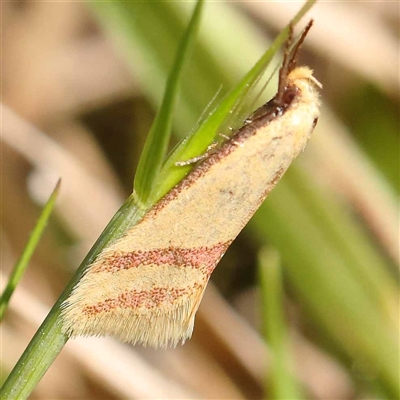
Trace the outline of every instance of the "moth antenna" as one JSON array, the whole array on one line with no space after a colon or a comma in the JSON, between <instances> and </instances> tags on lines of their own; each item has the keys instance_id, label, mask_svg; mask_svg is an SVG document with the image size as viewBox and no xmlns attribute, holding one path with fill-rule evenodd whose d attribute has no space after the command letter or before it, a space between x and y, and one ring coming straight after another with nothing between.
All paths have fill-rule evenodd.
<instances>
[{"instance_id":1,"label":"moth antenna","mask_svg":"<svg viewBox=\"0 0 400 400\"><path fill-rule=\"evenodd\" d=\"M311 19L302 32L294 47L291 52L291 56L289 61L288 64L288 73L290 73L297 66L298 52L304 41L307 35L313 24L313 20Z\"/></svg>"},{"instance_id":2,"label":"moth antenna","mask_svg":"<svg viewBox=\"0 0 400 400\"><path fill-rule=\"evenodd\" d=\"M287 39L285 43L285 48L283 61L282 66L279 71L278 94L278 101L282 100L281 99L281 96L284 92L289 71L289 64L291 64L289 57L290 57L290 49L292 45L293 39L293 26L294 25L290 24L289 29L289 34Z\"/></svg>"},{"instance_id":3,"label":"moth antenna","mask_svg":"<svg viewBox=\"0 0 400 400\"><path fill-rule=\"evenodd\" d=\"M310 20L300 35L299 39L297 41L293 47L294 38L293 30L293 26L294 25L290 24L289 29L289 34L285 44L285 51L282 66L279 71L279 81L278 86L277 101L280 102L283 94L285 90L288 76L291 71L296 68L297 64L297 60L298 52L304 41L309 31L313 24L313 20Z\"/></svg>"}]
</instances>

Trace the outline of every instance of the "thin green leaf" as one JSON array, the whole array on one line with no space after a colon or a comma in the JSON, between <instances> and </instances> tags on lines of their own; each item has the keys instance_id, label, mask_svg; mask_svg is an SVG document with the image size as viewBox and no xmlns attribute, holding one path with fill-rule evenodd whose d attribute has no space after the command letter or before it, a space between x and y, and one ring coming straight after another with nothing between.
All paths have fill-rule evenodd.
<instances>
[{"instance_id":1,"label":"thin green leaf","mask_svg":"<svg viewBox=\"0 0 400 400\"><path fill-rule=\"evenodd\" d=\"M191 20L183 39L180 44L175 61L168 79L162 105L154 121L145 144L138 166L134 183L134 188L139 201L143 205L147 206L153 188L159 177L160 170L165 157L170 138L171 132L173 111L176 101L178 93L178 88L184 65L190 55L197 32L204 0L199 0L196 6Z\"/></svg>"},{"instance_id":2,"label":"thin green leaf","mask_svg":"<svg viewBox=\"0 0 400 400\"><path fill-rule=\"evenodd\" d=\"M289 29L289 25L295 25L313 5L316 0L308 0L288 25L282 30L273 43L249 72L244 77L237 86L230 91L200 125L186 137L185 137L170 155L162 169L153 201L157 201L176 185L191 169L193 165L181 166L175 166L176 162L188 160L205 153L208 147L218 133L221 126L229 117L229 115L233 113L240 107L246 96L258 81L276 53L288 37Z\"/></svg>"},{"instance_id":3,"label":"thin green leaf","mask_svg":"<svg viewBox=\"0 0 400 400\"><path fill-rule=\"evenodd\" d=\"M264 241L266 238L278 249L285 264L285 272L308 308L331 336L355 363L366 364L373 370L380 381L390 395L398 397L400 393L399 382L399 368L398 359L399 349L397 337L398 333L393 327L393 322L376 302L376 297L371 295L364 281L360 282L340 244L327 226L320 223L320 217L312 209L312 204L306 204L298 187L301 181L291 186L292 174L295 166L293 166L270 195L268 199L258 211L250 224ZM390 292L388 301L395 300ZM346 212L342 210L342 218L346 218ZM326 208L334 205L326 202ZM377 281L375 285L379 286L381 282ZM373 293L380 293L377 288ZM325 200L322 193L321 201ZM345 227L351 222L347 221ZM333 214L338 216L339 212Z\"/></svg>"},{"instance_id":4,"label":"thin green leaf","mask_svg":"<svg viewBox=\"0 0 400 400\"><path fill-rule=\"evenodd\" d=\"M58 195L61 181L59 180L44 207L24 249L21 256L15 265L11 273L7 284L0 299L0 322L3 318L10 299L16 287L21 279L38 244L52 212Z\"/></svg>"},{"instance_id":5,"label":"thin green leaf","mask_svg":"<svg viewBox=\"0 0 400 400\"><path fill-rule=\"evenodd\" d=\"M62 324L60 320L61 307L62 303L66 300L75 286L79 281L87 268L95 259L100 252L123 234L128 229L143 217L143 210L137 207L135 199L132 194L114 216L87 255L61 295L36 333L4 383L0 391L0 398L3 400L20 400L27 399L44 374L62 349L68 338L62 331Z\"/></svg>"},{"instance_id":6,"label":"thin green leaf","mask_svg":"<svg viewBox=\"0 0 400 400\"><path fill-rule=\"evenodd\" d=\"M268 398L275 399L301 399L302 397L297 384L293 376L292 360L290 358L289 334L283 310L284 299L282 279L282 273L279 255L275 250L265 248L260 251L259 258L259 279L262 297L262 310L263 332L270 349L272 358L271 370L268 376Z\"/></svg>"},{"instance_id":7,"label":"thin green leaf","mask_svg":"<svg viewBox=\"0 0 400 400\"><path fill-rule=\"evenodd\" d=\"M140 220L144 213L143 201L145 201L143 196L139 200L136 192L131 195L109 223L92 248L38 330L9 376L1 389L1 398L5 400L14 399L24 399L28 397L63 347L69 338L62 331L60 317L62 303L66 300L86 270L93 262L99 253L122 235L128 229ZM176 85L179 79L179 74L173 72L170 76L169 83L166 92L166 104L161 112L165 119L158 117L158 127L153 136L155 141L153 145L158 146L157 138L163 142L169 140L170 121L174 99L177 89ZM189 29L189 34L184 37L183 41L187 45L181 45L181 49L178 53L177 61L178 65L174 65L173 69L181 69L185 57L183 53L187 52L191 45L199 22L202 0L200 0L196 7ZM160 137L163 126L168 137ZM151 159L146 162L152 164ZM155 164L149 166L154 168Z\"/></svg>"}]
</instances>

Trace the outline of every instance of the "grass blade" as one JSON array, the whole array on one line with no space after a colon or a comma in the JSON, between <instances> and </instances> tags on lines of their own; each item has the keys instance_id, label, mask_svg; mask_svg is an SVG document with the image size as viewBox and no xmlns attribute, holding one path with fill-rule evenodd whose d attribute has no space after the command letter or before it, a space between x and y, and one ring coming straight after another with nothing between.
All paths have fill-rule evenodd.
<instances>
[{"instance_id":1,"label":"grass blade","mask_svg":"<svg viewBox=\"0 0 400 400\"><path fill-rule=\"evenodd\" d=\"M324 336L328 331L331 337L346 353L352 363L370 366L389 395L397 398L400 393L399 383L398 344L398 331L393 329L393 321L388 318L387 310L382 309L382 303L375 294L382 292L377 287L372 293L364 280L360 280L354 272L354 267L342 250L342 244L332 235L331 228L320 224L320 218L304 200L298 191L299 180L295 185L291 185L293 171L293 167L287 173L285 177L270 195L267 202L261 207L250 224L263 241L267 239L279 250L285 265L285 271L292 284L312 315L324 328ZM393 303L397 297L392 291L394 284L386 288L388 297L387 301ZM346 218L346 212L342 209L341 218ZM374 283L379 287L381 280ZM321 202L325 198L321 194ZM333 206L328 203L324 206Z\"/></svg>"},{"instance_id":2,"label":"grass blade","mask_svg":"<svg viewBox=\"0 0 400 400\"><path fill-rule=\"evenodd\" d=\"M135 178L134 187L139 202L147 206L149 201L150 195L155 184L159 177L159 172L165 157L171 133L173 109L177 99L179 82L182 74L183 67L190 54L197 31L203 5L203 0L199 0L195 8L191 21L178 50L175 62L172 68L168 79L162 104L150 130L139 162Z\"/></svg>"},{"instance_id":3,"label":"grass blade","mask_svg":"<svg viewBox=\"0 0 400 400\"><path fill-rule=\"evenodd\" d=\"M145 193L148 194L151 189L151 185L145 182L146 171L139 174L143 188L139 189L141 196L136 193L130 196L124 204L111 220L90 251L38 330L5 382L1 389L0 395L3 400L16 399L24 399L28 397L63 347L69 338L62 332L60 317L61 305L67 298L88 267L102 250L116 240L128 229L140 220L144 213ZM151 143L152 147L158 147L155 153L149 150L142 163L152 169L151 182L156 178L156 171L161 165L157 162L152 162L151 158L153 154L157 159L164 157L163 146L169 141L171 114L180 74L172 71L167 87L164 106L160 112L164 118L157 116L159 122L155 122L157 129L153 128ZM199 20L203 1L199 0L189 28L190 32L185 36L178 52L177 63L174 67L180 71L194 38ZM141 201L138 205L138 196ZM158 141L162 142L161 147Z\"/></svg>"},{"instance_id":4,"label":"grass blade","mask_svg":"<svg viewBox=\"0 0 400 400\"><path fill-rule=\"evenodd\" d=\"M3 318L10 299L15 289L22 277L35 250L38 244L52 212L59 192L61 180L59 180L44 207L24 249L22 255L14 266L10 276L8 282L0 299L0 322Z\"/></svg>"},{"instance_id":5,"label":"grass blade","mask_svg":"<svg viewBox=\"0 0 400 400\"><path fill-rule=\"evenodd\" d=\"M268 398L279 399L300 399L302 398L294 378L292 374L291 361L289 357L290 351L288 336L288 330L284 315L283 305L284 301L282 278L282 272L279 255L275 250L265 248L260 251L259 258L259 279L262 297L262 318L264 335L271 351L272 360L271 371L268 378L269 394Z\"/></svg>"},{"instance_id":6,"label":"grass blade","mask_svg":"<svg viewBox=\"0 0 400 400\"><path fill-rule=\"evenodd\" d=\"M62 331L60 317L61 305L69 295L71 291L80 279L86 269L94 260L101 251L120 236L143 216L143 211L137 207L133 196L130 196L111 220L83 261L71 280L63 292L34 336L1 388L0 397L3 400L7 400L16 399L20 400L28 398L31 393L44 374L62 349L68 338Z\"/></svg>"},{"instance_id":7,"label":"grass blade","mask_svg":"<svg viewBox=\"0 0 400 400\"><path fill-rule=\"evenodd\" d=\"M168 158L160 174L160 178L155 197L155 201L159 199L164 195L184 177L192 167L191 165L185 166L175 166L176 161L184 161L205 153L207 148L219 132L222 125L228 120L230 115L236 112L246 99L246 96L258 81L276 53L286 40L289 32L289 26L297 23L312 6L316 0L309 0L303 6L289 24L282 30L273 43L254 66L243 78L236 87L231 90L214 109L206 119L200 123L198 127L183 139Z\"/></svg>"}]
</instances>

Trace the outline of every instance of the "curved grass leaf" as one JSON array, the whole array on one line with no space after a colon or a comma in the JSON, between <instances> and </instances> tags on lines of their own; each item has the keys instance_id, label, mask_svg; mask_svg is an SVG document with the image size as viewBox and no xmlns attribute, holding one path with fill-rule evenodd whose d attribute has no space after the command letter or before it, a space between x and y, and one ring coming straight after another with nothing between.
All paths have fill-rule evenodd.
<instances>
[{"instance_id":1,"label":"curved grass leaf","mask_svg":"<svg viewBox=\"0 0 400 400\"><path fill-rule=\"evenodd\" d=\"M177 184L191 169L193 165L183 166L176 166L175 163L181 161L189 160L206 152L207 148L219 132L222 125L228 120L230 120L230 115L236 112L246 99L249 92L258 81L276 53L288 37L290 25L295 25L305 14L312 6L316 0L309 0L303 6L287 26L282 30L273 43L254 66L243 78L236 87L232 89L199 125L196 130L193 131L179 143L167 160L160 174L160 179L155 189L155 193L153 201L157 201Z\"/></svg>"},{"instance_id":2,"label":"curved grass leaf","mask_svg":"<svg viewBox=\"0 0 400 400\"><path fill-rule=\"evenodd\" d=\"M178 87L182 72L183 67L190 54L197 31L200 19L203 4L203 0L199 0L196 6L187 31L182 40L177 53L176 59L168 79L162 104L160 109L156 116L149 133L141 156L139 162L134 183L134 188L139 202L148 207L149 198L156 181L159 179L159 172L165 157L170 138L174 105L175 105L178 93Z\"/></svg>"}]
</instances>

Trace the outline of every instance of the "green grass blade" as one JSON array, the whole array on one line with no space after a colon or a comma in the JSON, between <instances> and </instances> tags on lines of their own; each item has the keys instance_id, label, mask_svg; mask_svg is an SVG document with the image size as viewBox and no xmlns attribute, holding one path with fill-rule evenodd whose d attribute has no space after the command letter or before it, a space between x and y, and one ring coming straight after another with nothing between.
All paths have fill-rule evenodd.
<instances>
[{"instance_id":1,"label":"green grass blade","mask_svg":"<svg viewBox=\"0 0 400 400\"><path fill-rule=\"evenodd\" d=\"M61 181L59 180L44 207L24 249L22 255L14 266L6 286L0 299L0 322L3 318L10 299L15 289L22 277L35 250L38 244L52 212L58 195Z\"/></svg>"},{"instance_id":2,"label":"green grass blade","mask_svg":"<svg viewBox=\"0 0 400 400\"><path fill-rule=\"evenodd\" d=\"M301 399L302 397L293 376L292 360L290 358L289 334L283 310L284 298L282 278L282 272L279 255L275 250L265 248L260 251L259 258L259 280L261 289L262 301L262 312L263 332L270 349L272 358L271 370L268 376L268 398L275 399Z\"/></svg>"},{"instance_id":3,"label":"green grass blade","mask_svg":"<svg viewBox=\"0 0 400 400\"><path fill-rule=\"evenodd\" d=\"M181 137L191 131L205 106L220 87L229 88L247 71L265 48L265 40L260 38L257 31L246 15L224 3L208 3L204 10L202 28L198 36L196 47L191 55L187 71L183 77L176 113L180 117L174 121L174 132ZM169 69L173 62L172 55L176 53L177 44L185 29L194 5L190 2L126 2L123 10L115 6L114 2L90 2L90 6L96 11L103 25L126 58L140 83L141 90L155 110L159 108ZM241 48L242 58L237 58L232 53L230 48ZM230 32L228 46L222 31Z\"/></svg>"},{"instance_id":4,"label":"green grass blade","mask_svg":"<svg viewBox=\"0 0 400 400\"><path fill-rule=\"evenodd\" d=\"M346 216L340 208L336 206L330 195L319 190L308 178L307 174L301 168L293 168L288 175L292 188L302 195L302 201L310 214L324 228L325 234L335 245L338 251L345 260L348 269L355 277L376 306L377 311L384 313L390 318L393 312L393 304L398 292L398 286L390 273L385 260L373 245L360 226Z\"/></svg>"},{"instance_id":5,"label":"green grass blade","mask_svg":"<svg viewBox=\"0 0 400 400\"><path fill-rule=\"evenodd\" d=\"M28 346L22 355L4 383L0 391L0 398L3 400L22 400L28 398L31 393L44 374L62 349L68 338L62 331L60 318L61 304L67 299L73 288L77 284L87 268L94 260L100 252L123 234L128 229L142 218L143 214L143 210L137 207L134 196L130 196L124 204L111 220L83 261L71 280L32 339Z\"/></svg>"},{"instance_id":6,"label":"green grass blade","mask_svg":"<svg viewBox=\"0 0 400 400\"><path fill-rule=\"evenodd\" d=\"M79 281L87 268L102 250L121 236L124 232L141 219L144 213L143 205L144 197L140 197L140 202L136 193L131 195L109 223L81 264L79 268L59 298L38 330L9 376L1 389L1 398L5 400L14 399L24 399L28 397L63 347L69 338L62 331L60 317L62 303L66 300L74 287ZM197 4L189 29L189 34L184 37L183 41L185 49L178 52L177 63L174 68L181 69L183 63L194 37L199 20L203 0ZM169 86L166 91L167 104L161 112L166 119L170 119L172 108L180 74L172 73L169 82ZM170 128L170 121L167 123L160 121L160 127L155 136L153 147L159 146L158 139L164 142L166 138L158 136L162 126ZM169 139L169 133L165 129L163 133L168 135L167 142ZM151 160L146 162L152 164Z\"/></svg>"},{"instance_id":7,"label":"green grass blade","mask_svg":"<svg viewBox=\"0 0 400 400\"><path fill-rule=\"evenodd\" d=\"M148 135L138 166L134 183L134 188L139 202L147 206L153 188L159 177L159 172L164 161L171 133L173 109L178 95L178 89L183 67L189 56L197 33L203 5L203 0L199 0L196 5L193 15L183 39L179 47L175 61L168 79L162 104Z\"/></svg>"},{"instance_id":8,"label":"green grass blade","mask_svg":"<svg viewBox=\"0 0 400 400\"><path fill-rule=\"evenodd\" d=\"M291 184L293 171L293 166L266 200L250 224L260 236L271 243L278 249L285 264L285 272L311 314L337 344L354 363L370 366L389 395L395 398L400 395L399 381L398 344L398 327L393 330L393 322L383 310L380 303L367 287L364 280L359 280L342 246L331 232L331 228L321 225L319 217L304 200L300 192ZM388 291L388 301L394 303L397 298L392 285L383 289ZM375 285L380 286L385 281L376 280ZM342 210L342 218L346 218L346 211ZM372 293L380 293L377 287ZM326 202L325 207L333 206ZM355 248L354 252L363 251ZM347 240L351 241L351 237L347 236Z\"/></svg>"},{"instance_id":9,"label":"green grass blade","mask_svg":"<svg viewBox=\"0 0 400 400\"><path fill-rule=\"evenodd\" d=\"M289 29L289 25L295 25L305 14L312 6L316 0L309 0L303 6L289 24L282 30L273 43L248 73L244 77L237 86L230 91L214 109L206 119L193 132L183 139L168 158L160 174L160 178L155 197L155 201L159 199L175 186L190 170L193 166L175 166L176 161L184 161L205 153L207 148L219 132L221 127L231 114L235 112L242 104L246 100L246 96L258 81L276 53L288 37Z\"/></svg>"}]
</instances>

